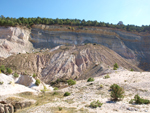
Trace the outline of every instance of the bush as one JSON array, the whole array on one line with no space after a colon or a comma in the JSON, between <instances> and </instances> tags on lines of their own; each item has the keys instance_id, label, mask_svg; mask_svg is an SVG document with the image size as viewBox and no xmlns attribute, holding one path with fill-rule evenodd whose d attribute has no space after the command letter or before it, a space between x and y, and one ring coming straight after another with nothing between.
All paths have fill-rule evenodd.
<instances>
[{"instance_id":1,"label":"bush","mask_svg":"<svg viewBox=\"0 0 150 113\"><path fill-rule=\"evenodd\" d=\"M107 75L103 77L106 79L111 77L107 74Z\"/></svg>"},{"instance_id":2,"label":"bush","mask_svg":"<svg viewBox=\"0 0 150 113\"><path fill-rule=\"evenodd\" d=\"M56 87L54 87L54 90L58 90L58 88Z\"/></svg>"},{"instance_id":3,"label":"bush","mask_svg":"<svg viewBox=\"0 0 150 113\"><path fill-rule=\"evenodd\" d=\"M67 80L68 85L72 85L76 84L76 81L75 81L71 79Z\"/></svg>"},{"instance_id":4,"label":"bush","mask_svg":"<svg viewBox=\"0 0 150 113\"><path fill-rule=\"evenodd\" d=\"M35 83L38 87L40 84L40 80L38 78Z\"/></svg>"},{"instance_id":5,"label":"bush","mask_svg":"<svg viewBox=\"0 0 150 113\"><path fill-rule=\"evenodd\" d=\"M129 70L132 71L133 71L133 69Z\"/></svg>"},{"instance_id":6,"label":"bush","mask_svg":"<svg viewBox=\"0 0 150 113\"><path fill-rule=\"evenodd\" d=\"M16 73L15 72L13 76L16 78L18 78L20 76Z\"/></svg>"},{"instance_id":7,"label":"bush","mask_svg":"<svg viewBox=\"0 0 150 113\"><path fill-rule=\"evenodd\" d=\"M9 74L13 73L12 72L11 68L7 68L7 73Z\"/></svg>"},{"instance_id":8,"label":"bush","mask_svg":"<svg viewBox=\"0 0 150 113\"><path fill-rule=\"evenodd\" d=\"M138 104L149 104L150 102L150 100L141 98L138 94L134 96L134 99L132 99L128 102L131 104L135 103Z\"/></svg>"},{"instance_id":9,"label":"bush","mask_svg":"<svg viewBox=\"0 0 150 113\"><path fill-rule=\"evenodd\" d=\"M65 96L69 96L71 94L69 92L65 92L64 95Z\"/></svg>"},{"instance_id":10,"label":"bush","mask_svg":"<svg viewBox=\"0 0 150 113\"><path fill-rule=\"evenodd\" d=\"M5 82L0 82L0 86L1 85Z\"/></svg>"},{"instance_id":11,"label":"bush","mask_svg":"<svg viewBox=\"0 0 150 113\"><path fill-rule=\"evenodd\" d=\"M59 111L62 111L62 107L59 107Z\"/></svg>"},{"instance_id":12,"label":"bush","mask_svg":"<svg viewBox=\"0 0 150 113\"><path fill-rule=\"evenodd\" d=\"M87 81L88 82L90 82L95 81L93 80L95 79L90 77Z\"/></svg>"},{"instance_id":13,"label":"bush","mask_svg":"<svg viewBox=\"0 0 150 113\"><path fill-rule=\"evenodd\" d=\"M32 77L35 78L37 75L34 73Z\"/></svg>"},{"instance_id":14,"label":"bush","mask_svg":"<svg viewBox=\"0 0 150 113\"><path fill-rule=\"evenodd\" d=\"M1 74L1 70L0 68L0 72Z\"/></svg>"},{"instance_id":15,"label":"bush","mask_svg":"<svg viewBox=\"0 0 150 113\"><path fill-rule=\"evenodd\" d=\"M59 93L58 92L54 92L53 95L58 95Z\"/></svg>"},{"instance_id":16,"label":"bush","mask_svg":"<svg viewBox=\"0 0 150 113\"><path fill-rule=\"evenodd\" d=\"M99 100L95 101L94 101L90 103L90 107L94 108L101 107L103 103L99 102Z\"/></svg>"},{"instance_id":17,"label":"bush","mask_svg":"<svg viewBox=\"0 0 150 113\"><path fill-rule=\"evenodd\" d=\"M100 88L103 88L103 86L104 85L100 84Z\"/></svg>"},{"instance_id":18,"label":"bush","mask_svg":"<svg viewBox=\"0 0 150 113\"><path fill-rule=\"evenodd\" d=\"M114 84L110 86L111 90L111 96L112 100L115 100L116 101L123 98L124 96L123 97L124 92L123 88L117 85L118 84Z\"/></svg>"},{"instance_id":19,"label":"bush","mask_svg":"<svg viewBox=\"0 0 150 113\"><path fill-rule=\"evenodd\" d=\"M4 73L6 68L5 67L4 65L1 65L0 69L2 73L3 72Z\"/></svg>"},{"instance_id":20,"label":"bush","mask_svg":"<svg viewBox=\"0 0 150 113\"><path fill-rule=\"evenodd\" d=\"M116 62L114 65L114 68L119 68L118 64Z\"/></svg>"},{"instance_id":21,"label":"bush","mask_svg":"<svg viewBox=\"0 0 150 113\"><path fill-rule=\"evenodd\" d=\"M113 70L117 70L116 66L115 68L114 66Z\"/></svg>"}]
</instances>

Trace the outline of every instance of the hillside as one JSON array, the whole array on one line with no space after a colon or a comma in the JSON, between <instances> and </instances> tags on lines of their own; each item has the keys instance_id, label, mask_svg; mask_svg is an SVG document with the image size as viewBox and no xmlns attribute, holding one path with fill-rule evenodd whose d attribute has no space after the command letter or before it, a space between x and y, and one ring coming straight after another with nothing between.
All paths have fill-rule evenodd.
<instances>
[{"instance_id":1,"label":"hillside","mask_svg":"<svg viewBox=\"0 0 150 113\"><path fill-rule=\"evenodd\" d=\"M86 44L88 45L80 46L61 46L56 48L52 50L48 50L44 52L35 53L23 54L14 55L0 61L0 65L4 65L13 69L15 71L13 72L23 73L31 75L33 75L33 73L37 73L42 80L47 83L51 81L55 81L59 78L70 79L68 78L77 79L85 79L91 76L99 76L103 74L108 73L112 69L114 64L117 63L121 67L123 67L127 69L132 69L136 71L140 71L140 69L128 62L126 60L116 53L108 48L104 46L100 45Z\"/></svg>"}]
</instances>

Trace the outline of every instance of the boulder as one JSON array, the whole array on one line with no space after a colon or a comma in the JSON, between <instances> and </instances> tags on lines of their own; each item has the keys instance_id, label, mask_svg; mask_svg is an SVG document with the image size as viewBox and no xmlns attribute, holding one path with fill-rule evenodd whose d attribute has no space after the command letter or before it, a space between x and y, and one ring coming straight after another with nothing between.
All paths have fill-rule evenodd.
<instances>
[{"instance_id":1,"label":"boulder","mask_svg":"<svg viewBox=\"0 0 150 113\"><path fill-rule=\"evenodd\" d=\"M21 75L17 82L19 84L27 86L31 86L34 82L35 84L35 81L31 76L27 75Z\"/></svg>"}]
</instances>

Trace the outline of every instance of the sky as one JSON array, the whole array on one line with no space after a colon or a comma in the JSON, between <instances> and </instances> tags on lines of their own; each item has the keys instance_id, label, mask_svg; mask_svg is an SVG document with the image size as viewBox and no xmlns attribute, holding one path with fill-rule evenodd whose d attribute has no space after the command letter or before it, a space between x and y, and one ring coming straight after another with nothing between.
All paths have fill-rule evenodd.
<instances>
[{"instance_id":1,"label":"sky","mask_svg":"<svg viewBox=\"0 0 150 113\"><path fill-rule=\"evenodd\" d=\"M123 21L124 24L137 25L139 26L144 25L150 25L150 0L0 0L0 15L4 15L6 17L11 17L15 18L24 17L26 18L31 17L41 17L50 18L57 19L55 18L64 19L68 19L66 18L73 19L78 19L82 20L83 19L88 20L92 20L92 21L96 20L99 22L111 23L116 24L120 21Z\"/></svg>"}]
</instances>

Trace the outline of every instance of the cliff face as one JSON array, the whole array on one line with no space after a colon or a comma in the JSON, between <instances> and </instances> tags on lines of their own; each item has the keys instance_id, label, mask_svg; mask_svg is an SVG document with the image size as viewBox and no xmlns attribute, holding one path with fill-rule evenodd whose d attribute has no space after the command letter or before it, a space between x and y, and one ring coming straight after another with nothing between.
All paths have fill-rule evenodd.
<instances>
[{"instance_id":1,"label":"cliff face","mask_svg":"<svg viewBox=\"0 0 150 113\"><path fill-rule=\"evenodd\" d=\"M113 50L117 53L131 62L142 69L147 70L149 70L150 58L150 34L134 33L127 32L113 29L105 28L88 27L80 29L79 27L75 27L52 25L53 26L43 25L34 25L31 30L17 27L10 27L6 28L4 27L0 27L0 57L7 57L13 54L29 52L32 52L33 47L31 46L34 46L34 48L51 48L55 47L59 45L81 45L87 43L95 43L103 45Z\"/></svg>"},{"instance_id":2,"label":"cliff face","mask_svg":"<svg viewBox=\"0 0 150 113\"><path fill-rule=\"evenodd\" d=\"M31 40L35 48L41 48L41 47L45 48L49 48L64 44L65 45L80 45L84 43L95 43L103 45L113 50L123 57L127 59L136 65L145 70L149 70L148 66L150 62L150 33L149 35L145 35L136 33L136 34L123 31L115 30L111 29L97 28L84 28L81 30L77 28L72 29L67 27L54 26L38 25L34 25L31 31Z\"/></svg>"},{"instance_id":3,"label":"cliff face","mask_svg":"<svg viewBox=\"0 0 150 113\"><path fill-rule=\"evenodd\" d=\"M28 52L32 50L30 49L33 48L32 45L32 43L28 41L30 36L30 30L17 27L0 27L0 57L7 57L13 54L22 53Z\"/></svg>"}]
</instances>

